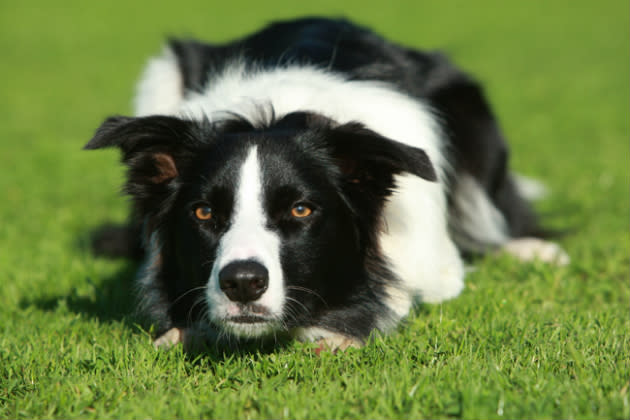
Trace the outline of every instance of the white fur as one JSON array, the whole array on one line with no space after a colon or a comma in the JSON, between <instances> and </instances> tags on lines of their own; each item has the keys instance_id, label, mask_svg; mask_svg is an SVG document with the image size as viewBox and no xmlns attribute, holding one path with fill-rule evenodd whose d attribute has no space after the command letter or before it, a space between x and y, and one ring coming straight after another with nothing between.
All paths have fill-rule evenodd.
<instances>
[{"instance_id":1,"label":"white fur","mask_svg":"<svg viewBox=\"0 0 630 420\"><path fill-rule=\"evenodd\" d=\"M183 88L183 82L175 54L169 48L165 48L162 56L152 58L149 62L144 72L138 85L137 90L134 107L137 116L160 115L170 115L176 112L180 105L184 95Z\"/></svg>"},{"instance_id":2,"label":"white fur","mask_svg":"<svg viewBox=\"0 0 630 420\"><path fill-rule=\"evenodd\" d=\"M381 236L381 244L384 252L389 258L396 272L403 279L403 286L410 295L418 297L425 302L437 302L457 296L463 288L464 269L458 251L448 235L443 185L438 183L428 183L414 176L407 175L396 178L400 191L393 195L385 209L386 230ZM406 315L411 303L404 305L401 294L390 291L391 303L389 307L402 316Z\"/></svg>"},{"instance_id":3,"label":"white fur","mask_svg":"<svg viewBox=\"0 0 630 420\"><path fill-rule=\"evenodd\" d=\"M350 347L354 347L357 348L362 346L362 343L356 339L342 334L318 327L307 327L305 328L298 328L293 331L293 336L299 340L309 342L317 342L320 346L320 350L327 350L335 352L339 350L343 351Z\"/></svg>"},{"instance_id":4,"label":"white fur","mask_svg":"<svg viewBox=\"0 0 630 420\"><path fill-rule=\"evenodd\" d=\"M202 93L192 93L181 102L176 113L171 107L164 113L213 121L224 117L226 112L233 112L257 120L261 109L271 105L277 117L296 111L308 111L320 113L340 123L356 121L389 138L425 150L435 168L439 179L438 183L429 182L414 176L397 176L398 188L385 207L386 230L381 237L382 248L394 271L403 280L401 285L390 288L388 304L399 319L407 314L414 296L428 302L436 302L456 296L463 288L464 271L458 251L448 234L445 196L447 165L442 152L443 138L435 118L426 106L417 100L395 90L387 84L373 81L349 81L338 75L314 67L292 66L265 71L247 70L243 64L235 63L219 75L211 79ZM227 306L223 299L218 299L216 273L212 273L209 296L219 304L217 310L213 305L211 310L225 313ZM170 92L172 96L167 95L167 102L178 97ZM149 87L150 81L144 81L145 88ZM382 321L389 324L396 320Z\"/></svg>"},{"instance_id":5,"label":"white fur","mask_svg":"<svg viewBox=\"0 0 630 420\"><path fill-rule=\"evenodd\" d=\"M517 189L520 195L529 200L536 200L544 198L548 196L549 192L546 186L538 180L531 178L518 174L512 174Z\"/></svg>"},{"instance_id":6,"label":"white fur","mask_svg":"<svg viewBox=\"0 0 630 420\"><path fill-rule=\"evenodd\" d=\"M179 328L172 328L160 336L152 343L155 348L169 348L184 341L184 330Z\"/></svg>"},{"instance_id":7,"label":"white fur","mask_svg":"<svg viewBox=\"0 0 630 420\"><path fill-rule=\"evenodd\" d=\"M268 270L269 282L267 290L255 303L267 309L273 317L280 317L284 304L284 283L280 259L280 239L277 234L266 229L266 217L262 204L262 182L256 146L252 146L241 168L239 181L231 227L221 239L217 250L216 259L208 282L207 295L211 319L220 322L227 317L241 315L241 310L238 304L228 299L219 287L219 273L227 265L235 261L254 260L262 264ZM244 335L258 335L268 331L269 325L229 323L225 326Z\"/></svg>"},{"instance_id":8,"label":"white fur","mask_svg":"<svg viewBox=\"0 0 630 420\"><path fill-rule=\"evenodd\" d=\"M395 91L387 84L371 81L349 81L338 75L314 67L292 66L265 71L248 71L244 65L236 63L211 80L203 93L192 93L177 111L181 115L214 120L224 117L226 112L237 113L256 120L262 107L271 105L277 117L296 111L313 111L329 117L340 123L355 121L361 122L378 133L409 145L424 149L443 179L445 162L441 152L442 141L439 127L430 111L415 99Z\"/></svg>"},{"instance_id":9,"label":"white fur","mask_svg":"<svg viewBox=\"0 0 630 420\"><path fill-rule=\"evenodd\" d=\"M523 261L529 261L538 260L543 262L555 264L561 266L570 264L570 258L566 252L557 244L553 242L542 240L538 238L525 237L511 240L502 246L501 250L510 254Z\"/></svg>"}]
</instances>

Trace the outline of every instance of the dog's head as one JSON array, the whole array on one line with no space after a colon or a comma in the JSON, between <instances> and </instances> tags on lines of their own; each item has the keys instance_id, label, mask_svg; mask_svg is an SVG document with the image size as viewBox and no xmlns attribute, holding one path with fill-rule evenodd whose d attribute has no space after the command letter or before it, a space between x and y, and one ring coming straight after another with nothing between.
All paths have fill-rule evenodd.
<instances>
[{"instance_id":1,"label":"dog's head","mask_svg":"<svg viewBox=\"0 0 630 420\"><path fill-rule=\"evenodd\" d=\"M367 288L370 266L367 259L378 254L377 235L381 228L381 213L385 201L395 187L394 175L408 172L433 182L436 178L435 171L425 152L381 136L359 124L336 124L322 116L308 113L292 113L260 129L240 119L216 124L164 116L134 118L116 117L106 120L85 148L92 149L114 146L121 148L128 172L125 190L133 199L136 214L145 222L146 234L158 242L160 255L155 269L174 318L187 318L193 311L195 295L205 301L197 312L208 315L209 321L239 335L257 336L279 329L311 325L328 310L341 307Z\"/></svg>"}]
</instances>

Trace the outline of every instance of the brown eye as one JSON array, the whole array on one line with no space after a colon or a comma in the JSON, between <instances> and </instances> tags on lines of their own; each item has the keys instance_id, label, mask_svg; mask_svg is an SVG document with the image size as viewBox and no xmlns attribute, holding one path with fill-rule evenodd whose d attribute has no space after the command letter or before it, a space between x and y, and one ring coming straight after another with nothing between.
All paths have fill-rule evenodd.
<instances>
[{"instance_id":1,"label":"brown eye","mask_svg":"<svg viewBox=\"0 0 630 420\"><path fill-rule=\"evenodd\" d=\"M307 217L312 214L312 209L306 205L302 204L297 204L292 208L291 213L293 217L298 218L302 218Z\"/></svg>"},{"instance_id":2,"label":"brown eye","mask_svg":"<svg viewBox=\"0 0 630 420\"><path fill-rule=\"evenodd\" d=\"M210 207L206 206L200 206L195 209L194 214L197 219L203 221L207 221L211 219L212 217L212 211Z\"/></svg>"}]
</instances>

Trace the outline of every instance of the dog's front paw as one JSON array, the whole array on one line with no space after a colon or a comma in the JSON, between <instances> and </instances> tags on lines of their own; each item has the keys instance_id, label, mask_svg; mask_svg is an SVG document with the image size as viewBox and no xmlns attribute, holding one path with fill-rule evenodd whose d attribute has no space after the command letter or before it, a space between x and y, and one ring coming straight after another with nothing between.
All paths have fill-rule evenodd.
<instances>
[{"instance_id":1,"label":"dog's front paw","mask_svg":"<svg viewBox=\"0 0 630 420\"><path fill-rule=\"evenodd\" d=\"M308 327L304 328L300 328L293 331L294 337L301 341L316 343L315 352L318 356L322 351L326 351L336 353L340 351L344 351L349 348L358 348L362 347L364 343L358 338L349 336L318 327Z\"/></svg>"},{"instance_id":2,"label":"dog's front paw","mask_svg":"<svg viewBox=\"0 0 630 420\"><path fill-rule=\"evenodd\" d=\"M185 329L176 328L172 328L154 340L153 345L156 348L160 348L167 349L177 344L184 342L185 338Z\"/></svg>"},{"instance_id":3,"label":"dog's front paw","mask_svg":"<svg viewBox=\"0 0 630 420\"><path fill-rule=\"evenodd\" d=\"M564 266L570 264L570 258L566 252L556 243L536 238L531 238L528 237L512 239L501 247L501 251L507 252L522 261L526 261L539 260L543 262Z\"/></svg>"},{"instance_id":4,"label":"dog's front paw","mask_svg":"<svg viewBox=\"0 0 630 420\"><path fill-rule=\"evenodd\" d=\"M349 348L358 348L362 347L363 343L355 338L345 336L341 335L334 335L316 341L315 344L318 346L315 348L315 352L318 356L322 351L326 351L334 353L347 350Z\"/></svg>"}]
</instances>

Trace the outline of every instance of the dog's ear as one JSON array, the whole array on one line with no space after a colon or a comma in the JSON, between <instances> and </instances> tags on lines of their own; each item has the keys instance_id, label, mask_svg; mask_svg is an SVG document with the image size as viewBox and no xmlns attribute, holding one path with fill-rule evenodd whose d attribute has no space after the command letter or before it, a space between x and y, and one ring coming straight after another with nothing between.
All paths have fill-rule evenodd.
<instances>
[{"instance_id":1,"label":"dog's ear","mask_svg":"<svg viewBox=\"0 0 630 420\"><path fill-rule=\"evenodd\" d=\"M384 137L358 123L350 123L332 128L327 137L333 156L336 160L346 181L362 189L381 190L386 196L393 185L393 176L402 173L407 173L415 175L429 181L437 181L437 176L434 167L425 151Z\"/></svg>"},{"instance_id":2,"label":"dog's ear","mask_svg":"<svg viewBox=\"0 0 630 420\"><path fill-rule=\"evenodd\" d=\"M387 199L396 187L395 175L405 173L412 174L430 182L438 181L434 167L425 151L384 137L358 123L348 123L330 129L325 136L328 150L336 164L341 176L339 187L346 201L353 213L361 222L356 225L360 247L369 247L371 243L376 243L376 229L382 221L382 209Z\"/></svg>"},{"instance_id":3,"label":"dog's ear","mask_svg":"<svg viewBox=\"0 0 630 420\"><path fill-rule=\"evenodd\" d=\"M127 180L124 190L135 199L140 211L156 206L165 199L167 193L172 192L183 167L194 155L194 150L198 145L193 122L166 116L151 116L147 117L112 117L107 119L97 130L94 136L83 148L90 150L117 146L122 152L122 161L128 168Z\"/></svg>"},{"instance_id":4,"label":"dog's ear","mask_svg":"<svg viewBox=\"0 0 630 420\"><path fill-rule=\"evenodd\" d=\"M123 152L122 161L130 167L130 172L137 180L155 184L163 183L171 180L178 175L178 163L188 155L196 143L192 122L173 117L161 116L137 117L109 117L97 130L93 138L83 148L89 150L110 147L117 147Z\"/></svg>"}]
</instances>

